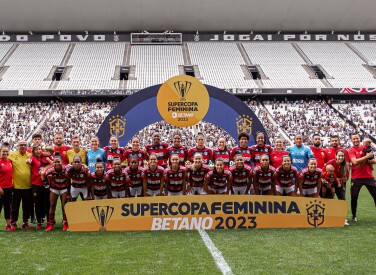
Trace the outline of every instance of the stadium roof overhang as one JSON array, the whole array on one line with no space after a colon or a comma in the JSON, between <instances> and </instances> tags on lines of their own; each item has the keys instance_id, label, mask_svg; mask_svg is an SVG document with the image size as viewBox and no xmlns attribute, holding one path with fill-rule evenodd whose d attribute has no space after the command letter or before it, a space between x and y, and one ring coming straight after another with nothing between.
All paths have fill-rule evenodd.
<instances>
[{"instance_id":1,"label":"stadium roof overhang","mask_svg":"<svg viewBox=\"0 0 376 275\"><path fill-rule=\"evenodd\" d=\"M376 30L376 7L375 0L188 0L61 0L0 0L0 31L11 32L20 32L32 30L36 32L65 31L139 31L143 30L154 31L170 30L183 32L200 30L212 32L221 31L298 31L355 31L359 30L370 32Z\"/></svg>"}]
</instances>

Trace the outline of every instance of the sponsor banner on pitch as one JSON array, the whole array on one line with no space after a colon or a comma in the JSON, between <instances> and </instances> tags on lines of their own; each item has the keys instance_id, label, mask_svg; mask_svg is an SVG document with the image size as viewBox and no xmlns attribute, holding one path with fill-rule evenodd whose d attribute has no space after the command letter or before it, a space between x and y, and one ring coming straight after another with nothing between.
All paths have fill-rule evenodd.
<instances>
[{"instance_id":1,"label":"sponsor banner on pitch","mask_svg":"<svg viewBox=\"0 0 376 275\"><path fill-rule=\"evenodd\" d=\"M113 231L148 230L196 230L274 228L302 228L325 227L343 227L348 207L346 201L315 198L237 195L206 195L204 196L153 197L114 199L91 201L71 202L66 205L66 212L70 228L72 232L85 231Z\"/></svg>"}]
</instances>

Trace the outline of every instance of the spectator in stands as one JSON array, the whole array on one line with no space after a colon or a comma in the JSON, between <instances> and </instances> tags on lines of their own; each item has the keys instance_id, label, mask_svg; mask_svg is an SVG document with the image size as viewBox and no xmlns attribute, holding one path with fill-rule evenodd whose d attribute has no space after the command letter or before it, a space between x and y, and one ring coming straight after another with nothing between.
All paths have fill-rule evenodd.
<instances>
[{"instance_id":1,"label":"spectator in stands","mask_svg":"<svg viewBox=\"0 0 376 275\"><path fill-rule=\"evenodd\" d=\"M352 220L357 223L357 203L360 190L364 186L366 187L373 198L376 206L376 183L371 166L366 164L376 164L376 159L369 159L373 156L373 152L370 152L364 155L363 151L363 147L361 146L359 134L355 133L351 135L351 141L353 145L349 150L349 156L352 164L351 169L351 180L352 184L351 189L351 200Z\"/></svg>"}]
</instances>

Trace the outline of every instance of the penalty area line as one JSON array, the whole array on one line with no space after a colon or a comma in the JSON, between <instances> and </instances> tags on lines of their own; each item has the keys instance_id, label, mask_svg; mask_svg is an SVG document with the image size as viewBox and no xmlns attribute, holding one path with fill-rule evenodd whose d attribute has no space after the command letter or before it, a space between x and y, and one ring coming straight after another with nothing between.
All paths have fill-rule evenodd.
<instances>
[{"instance_id":1,"label":"penalty area line","mask_svg":"<svg viewBox=\"0 0 376 275\"><path fill-rule=\"evenodd\" d=\"M207 248L211 254L222 274L229 274L227 275L233 274L231 269L224 258L223 259L222 253L218 250L213 242L205 230L198 230L199 233Z\"/></svg>"}]
</instances>

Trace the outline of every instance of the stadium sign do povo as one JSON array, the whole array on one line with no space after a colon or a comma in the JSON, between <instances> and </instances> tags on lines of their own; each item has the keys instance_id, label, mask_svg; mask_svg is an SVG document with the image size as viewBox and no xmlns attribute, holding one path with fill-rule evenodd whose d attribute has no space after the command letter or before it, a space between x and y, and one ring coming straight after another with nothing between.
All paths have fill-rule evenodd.
<instances>
[{"instance_id":1,"label":"stadium sign do povo","mask_svg":"<svg viewBox=\"0 0 376 275\"><path fill-rule=\"evenodd\" d=\"M207 196L157 197L113 199L94 201L73 202L66 205L66 211L71 231L123 231L146 230L196 230L274 228L300 228L343 227L347 211L347 205L346 201L314 198L263 196L239 195L218 195L214 196L206 195Z\"/></svg>"}]
</instances>

